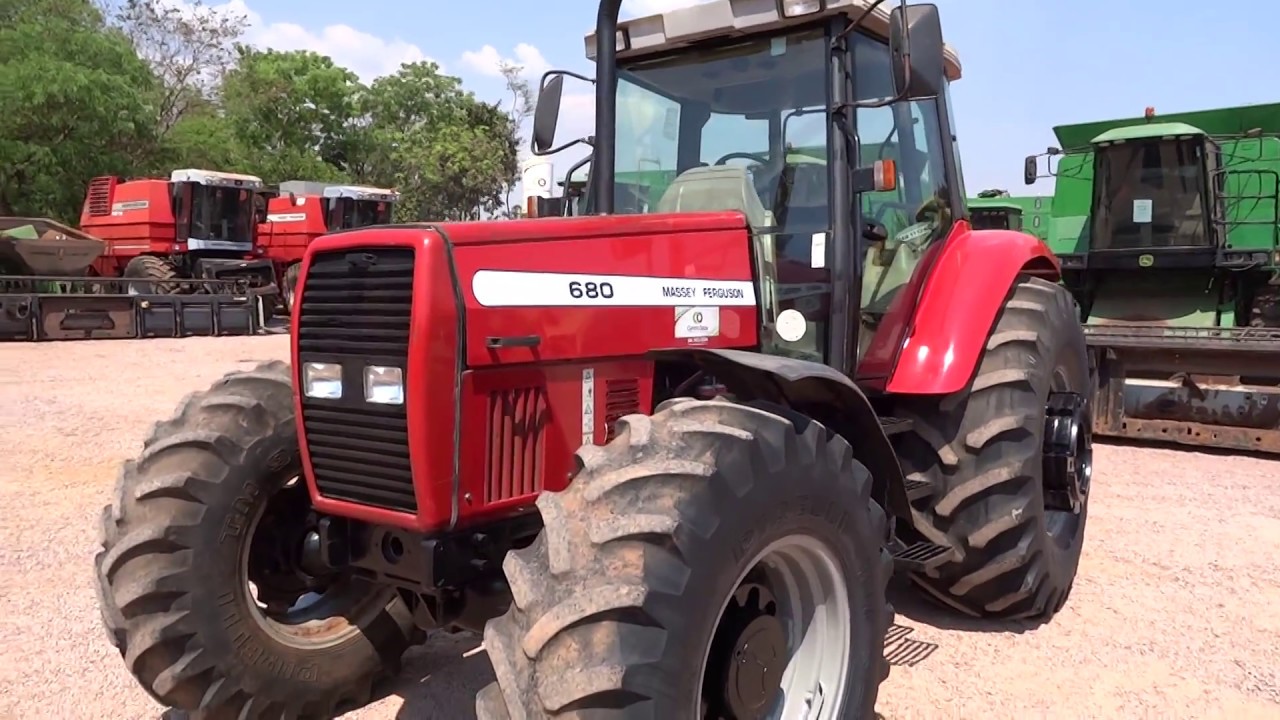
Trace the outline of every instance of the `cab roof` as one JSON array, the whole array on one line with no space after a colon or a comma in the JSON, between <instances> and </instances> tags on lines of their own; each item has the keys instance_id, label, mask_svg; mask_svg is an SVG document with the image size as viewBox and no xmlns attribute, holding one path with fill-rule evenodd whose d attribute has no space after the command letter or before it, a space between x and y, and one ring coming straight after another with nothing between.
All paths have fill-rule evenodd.
<instances>
[{"instance_id":1,"label":"cab roof","mask_svg":"<svg viewBox=\"0 0 1280 720\"><path fill-rule=\"evenodd\" d=\"M1199 128L1183 122L1162 122L1160 123L1147 123L1113 128L1098 135L1090 142L1095 145L1099 145L1130 141L1164 138L1205 136L1205 132Z\"/></svg>"},{"instance_id":2,"label":"cab roof","mask_svg":"<svg viewBox=\"0 0 1280 720\"><path fill-rule=\"evenodd\" d=\"M221 172L197 169L182 169L171 172L170 182L189 182L203 185L252 189L259 189L263 187L262 179L251 175Z\"/></svg>"},{"instance_id":3,"label":"cab roof","mask_svg":"<svg viewBox=\"0 0 1280 720\"><path fill-rule=\"evenodd\" d=\"M827 0L824 10L795 17L782 17L776 0L712 0L687 7L674 9L666 12L620 22L618 26L617 58L623 59L639 58L717 38L746 38L779 29L809 23L815 19L843 13L858 18L872 4L870 0ZM874 35L888 38L890 8L897 4L890 0L881 4L862 21L861 27ZM947 80L955 81L962 77L960 59L952 47L946 46L943 51ZM596 34L592 32L585 37L586 54L589 59L595 60Z\"/></svg>"},{"instance_id":4,"label":"cab roof","mask_svg":"<svg viewBox=\"0 0 1280 720\"><path fill-rule=\"evenodd\" d=\"M358 185L331 185L324 188L323 196L327 198L353 198L359 200L376 200L393 202L398 199L399 193L394 190Z\"/></svg>"}]
</instances>

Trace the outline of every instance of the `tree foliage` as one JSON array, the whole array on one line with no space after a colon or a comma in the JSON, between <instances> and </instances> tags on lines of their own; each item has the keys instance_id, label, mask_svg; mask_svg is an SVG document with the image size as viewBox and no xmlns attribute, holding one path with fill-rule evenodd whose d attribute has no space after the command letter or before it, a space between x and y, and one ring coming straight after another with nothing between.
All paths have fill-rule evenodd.
<instances>
[{"instance_id":1,"label":"tree foliage","mask_svg":"<svg viewBox=\"0 0 1280 720\"><path fill-rule=\"evenodd\" d=\"M89 179L95 175L130 172L155 142L157 81L123 34L106 26L100 13L86 0L22 0L7 6L0 22L0 97L5 98L0 119L0 215L49 215L65 219L76 217Z\"/></svg>"},{"instance_id":2,"label":"tree foliage","mask_svg":"<svg viewBox=\"0 0 1280 720\"><path fill-rule=\"evenodd\" d=\"M245 19L201 4L181 5L163 0L123 0L107 19L91 0L6 0L0 6L0 97L5 97L5 113L0 114L0 214L48 215L65 221L77 219L87 182L96 175L165 175L174 168L189 167L252 173L271 183L292 180L363 183L399 189L402 200L396 211L399 220L457 220L503 214L518 171L519 129L532 110L532 95L517 66L504 67L511 104L483 102L430 61L410 64L367 85L325 56L309 51L284 52L244 46Z\"/></svg>"}]
</instances>

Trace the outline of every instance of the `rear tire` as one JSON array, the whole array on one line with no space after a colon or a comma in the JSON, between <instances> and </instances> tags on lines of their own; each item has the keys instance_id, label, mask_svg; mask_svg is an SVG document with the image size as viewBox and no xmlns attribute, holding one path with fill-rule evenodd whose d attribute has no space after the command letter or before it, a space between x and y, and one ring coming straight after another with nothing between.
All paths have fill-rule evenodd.
<instances>
[{"instance_id":1,"label":"rear tire","mask_svg":"<svg viewBox=\"0 0 1280 720\"><path fill-rule=\"evenodd\" d=\"M604 448L588 444L576 453L582 468L567 490L538 498L545 529L532 546L509 553L503 566L514 596L509 612L488 622L483 638L498 680L477 695L478 720L590 717L598 719L665 718L696 720L709 710L784 702L795 717L806 698L815 705L814 720L872 717L879 686L889 672L882 645L893 614L884 597L892 563L884 547L886 516L870 496L870 473L854 459L849 444L817 423L782 408L715 401L675 400L652 417L632 415L619 421L617 438ZM778 627L808 627L811 632L797 653L822 668L811 679L799 668L782 696L729 691L754 683L777 689L777 681L748 680L731 659L759 651L776 618ZM818 574L826 567L830 581L798 580L794 594L772 590L770 583L786 584L789 570L798 579L806 567ZM814 598L811 624L789 613L807 597ZM777 558L756 564L772 548L779 548ZM776 645L775 659L789 654L785 643ZM754 645L734 644L749 634Z\"/></svg>"},{"instance_id":2,"label":"rear tire","mask_svg":"<svg viewBox=\"0 0 1280 720\"><path fill-rule=\"evenodd\" d=\"M289 554L288 532L303 524L286 522L310 512L306 484L291 483L301 472L288 364L278 362L224 377L206 391L188 396L173 419L157 424L139 457L124 464L114 503L103 510L102 547L94 562L102 617L110 639L142 686L161 704L209 718L331 718L337 709L367 703L374 680L393 671L414 634L409 612L394 591L367 587L348 577L302 588L296 569L270 565ZM278 603L293 597L296 610L271 610L272 597ZM322 595L312 606L302 608L303 591ZM283 555L267 550L283 546Z\"/></svg>"},{"instance_id":3,"label":"rear tire","mask_svg":"<svg viewBox=\"0 0 1280 720\"><path fill-rule=\"evenodd\" d=\"M169 261L160 257L148 255L141 255L133 258L127 263L122 274L124 278L153 281L178 280L178 273L176 267ZM128 294L134 295L145 294L174 294L178 292L180 287L178 283L148 282L126 284Z\"/></svg>"},{"instance_id":4,"label":"rear tire","mask_svg":"<svg viewBox=\"0 0 1280 720\"><path fill-rule=\"evenodd\" d=\"M1072 296L1060 286L1034 278L1020 278L991 332L973 381L966 390L946 397L905 400L897 412L912 419L915 427L897 442L905 475L931 483L933 496L916 501L912 511L915 529L931 542L953 547L955 560L927 574L912 574L912 580L939 601L970 616L1049 619L1065 604L1078 569L1087 515L1087 499L1079 514L1045 510L1043 435L1049 392L1076 392L1091 400L1091 381L1086 344Z\"/></svg>"}]
</instances>

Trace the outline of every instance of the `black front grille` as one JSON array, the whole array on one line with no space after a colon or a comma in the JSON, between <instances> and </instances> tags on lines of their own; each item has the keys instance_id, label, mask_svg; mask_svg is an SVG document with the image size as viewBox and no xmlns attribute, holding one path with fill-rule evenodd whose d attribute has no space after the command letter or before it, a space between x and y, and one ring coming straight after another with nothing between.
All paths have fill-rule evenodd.
<instances>
[{"instance_id":1,"label":"black front grille","mask_svg":"<svg viewBox=\"0 0 1280 720\"><path fill-rule=\"evenodd\" d=\"M399 366L406 375L411 316L414 252L406 249L369 248L316 254L308 271L296 330L300 363L315 362L338 363L343 369L344 397L327 401L303 396L303 428L317 488L326 497L416 514L417 501L413 490L405 405L392 406L367 403L363 395L363 369L369 365Z\"/></svg>"}]
</instances>

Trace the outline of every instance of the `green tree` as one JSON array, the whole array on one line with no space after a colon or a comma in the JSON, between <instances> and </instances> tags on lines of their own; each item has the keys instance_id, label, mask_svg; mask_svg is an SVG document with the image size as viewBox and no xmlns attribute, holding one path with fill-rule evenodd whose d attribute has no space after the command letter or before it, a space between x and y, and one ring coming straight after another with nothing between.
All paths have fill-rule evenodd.
<instances>
[{"instance_id":1,"label":"green tree","mask_svg":"<svg viewBox=\"0 0 1280 720\"><path fill-rule=\"evenodd\" d=\"M474 220L503 208L505 192L517 175L516 131L511 119L498 105L482 102L464 90L458 78L442 74L434 62L405 63L397 73L375 80L364 102L368 121L362 138L367 163L361 177L371 183L399 188L401 195L396 218L403 220Z\"/></svg>"},{"instance_id":2,"label":"green tree","mask_svg":"<svg viewBox=\"0 0 1280 720\"><path fill-rule=\"evenodd\" d=\"M157 109L159 134L164 136L190 111L200 111L215 95L219 84L236 59L233 45L243 35L247 22L246 16L223 8L212 8L197 0L180 6L165 0L125 0L117 6L112 21L131 41L137 53L152 69L160 81L160 92Z\"/></svg>"},{"instance_id":3,"label":"green tree","mask_svg":"<svg viewBox=\"0 0 1280 720\"><path fill-rule=\"evenodd\" d=\"M77 218L88 181L96 175L131 172L138 152L154 143L156 127L156 79L122 34L107 27L100 12L88 0L12 0L0 8L0 97L5 98L0 119L0 214L50 216L68 222Z\"/></svg>"},{"instance_id":4,"label":"green tree","mask_svg":"<svg viewBox=\"0 0 1280 720\"><path fill-rule=\"evenodd\" d=\"M226 75L220 92L223 110L242 152L254 157L258 174L271 182L295 179L322 181L344 180L350 176L353 159L360 151L359 103L364 89L354 73L333 63L330 58L310 51L279 52L238 46L238 62Z\"/></svg>"}]
</instances>

